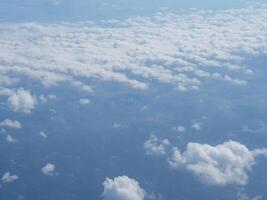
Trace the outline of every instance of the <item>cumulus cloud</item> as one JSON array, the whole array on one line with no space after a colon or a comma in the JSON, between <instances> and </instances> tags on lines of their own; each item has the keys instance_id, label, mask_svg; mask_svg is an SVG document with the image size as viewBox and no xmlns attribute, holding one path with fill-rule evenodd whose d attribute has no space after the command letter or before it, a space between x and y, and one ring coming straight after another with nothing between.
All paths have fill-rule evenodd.
<instances>
[{"instance_id":1,"label":"cumulus cloud","mask_svg":"<svg viewBox=\"0 0 267 200\"><path fill-rule=\"evenodd\" d=\"M224 81L239 86L245 86L248 82L246 77L253 74L249 66L244 65L247 57L267 53L267 43L265 39L267 30L266 18L267 6L263 5L259 7L252 6L245 8L224 10L220 11L205 11L195 10L187 14L159 13L152 17L138 17L121 20L105 21L102 27L90 22L68 23L0 23L0 43L2 52L0 56L0 75L9 81L9 73L22 74L41 81L45 86L52 86L60 82L69 82L74 86L91 93L91 87L85 83L89 79L107 81L114 81L142 90L148 89L150 80L155 80L161 83L172 85L181 91L194 90L201 88L202 82L207 80Z\"/></svg>"},{"instance_id":2,"label":"cumulus cloud","mask_svg":"<svg viewBox=\"0 0 267 200\"><path fill-rule=\"evenodd\" d=\"M2 182L7 183L11 183L19 179L20 178L16 175L11 175L11 173L10 172L6 172L2 177L1 181L2 179Z\"/></svg>"},{"instance_id":3,"label":"cumulus cloud","mask_svg":"<svg viewBox=\"0 0 267 200\"><path fill-rule=\"evenodd\" d=\"M49 163L48 163L41 169L43 173L43 174L47 175L51 175L49 176L53 175L53 174L55 170L55 164Z\"/></svg>"},{"instance_id":4,"label":"cumulus cloud","mask_svg":"<svg viewBox=\"0 0 267 200\"><path fill-rule=\"evenodd\" d=\"M111 179L107 178L103 183L104 189L102 196L103 194L103 200L143 200L145 196L145 191L142 189L137 181L126 176L120 176L113 179Z\"/></svg>"},{"instance_id":5,"label":"cumulus cloud","mask_svg":"<svg viewBox=\"0 0 267 200\"><path fill-rule=\"evenodd\" d=\"M0 126L19 129L22 127L20 122L16 120L6 119L4 121L0 122Z\"/></svg>"},{"instance_id":6,"label":"cumulus cloud","mask_svg":"<svg viewBox=\"0 0 267 200\"><path fill-rule=\"evenodd\" d=\"M183 153L177 148L173 148L172 154L168 160L169 165L174 168L184 167L195 175L202 181L208 184L213 185L218 185L223 186L229 184L246 185L248 181L248 173L252 168L255 163L255 158L261 155L267 156L267 149L260 149L250 150L244 145L234 141L229 141L215 146L207 145L209 144L189 143Z\"/></svg>"},{"instance_id":7,"label":"cumulus cloud","mask_svg":"<svg viewBox=\"0 0 267 200\"><path fill-rule=\"evenodd\" d=\"M162 140L155 136L156 135L151 135L149 139L144 143L144 148L146 152L146 154L151 155L165 155L166 153L166 149L170 144L169 140L167 139L162 139Z\"/></svg>"},{"instance_id":8,"label":"cumulus cloud","mask_svg":"<svg viewBox=\"0 0 267 200\"><path fill-rule=\"evenodd\" d=\"M31 112L35 107L37 103L36 97L31 95L30 91L26 90L22 89L24 88L19 88L8 97L8 104L11 109L16 112L23 112L27 114L31 113Z\"/></svg>"}]
</instances>

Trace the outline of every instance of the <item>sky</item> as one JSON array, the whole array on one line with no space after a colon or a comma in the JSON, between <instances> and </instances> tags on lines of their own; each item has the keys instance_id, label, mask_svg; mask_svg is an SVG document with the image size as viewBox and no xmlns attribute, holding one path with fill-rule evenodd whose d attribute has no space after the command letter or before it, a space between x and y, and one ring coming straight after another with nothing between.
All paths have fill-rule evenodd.
<instances>
[{"instance_id":1,"label":"sky","mask_svg":"<svg viewBox=\"0 0 267 200\"><path fill-rule=\"evenodd\" d=\"M111 0L106 2L89 0L1 0L0 5L0 188L0 199L11 200L193 200L205 199L228 200L267 200L266 184L267 150L267 84L267 5L265 1L227 0L209 1L195 1L149 0L145 1Z\"/></svg>"}]
</instances>

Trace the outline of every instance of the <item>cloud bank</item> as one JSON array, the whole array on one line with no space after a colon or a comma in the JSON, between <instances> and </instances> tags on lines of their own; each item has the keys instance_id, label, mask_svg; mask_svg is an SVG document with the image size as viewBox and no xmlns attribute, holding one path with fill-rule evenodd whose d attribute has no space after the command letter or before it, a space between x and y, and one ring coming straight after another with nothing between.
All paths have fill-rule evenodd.
<instances>
[{"instance_id":1,"label":"cloud bank","mask_svg":"<svg viewBox=\"0 0 267 200\"><path fill-rule=\"evenodd\" d=\"M224 81L241 87L248 83L247 77L253 75L253 69L243 64L247 57L265 54L267 50L267 41L266 37L267 29L267 5L262 5L257 7L249 7L216 11L209 11L193 10L183 14L159 13L152 17L137 17L124 20L114 20L106 21L101 25L96 25L91 22L67 23L0 23L0 43L1 47L0 54L0 75L3 85L12 84L11 74L22 75L39 80L47 87L55 85L60 82L69 82L73 86L91 93L92 89L88 82L92 80L113 81L128 85L135 89L146 90L150 85L150 79L162 83L172 85L181 91L194 90L201 88L202 83L208 80ZM28 108L21 107L15 95L9 100L15 110L22 110L29 112L33 104Z\"/></svg>"}]
</instances>

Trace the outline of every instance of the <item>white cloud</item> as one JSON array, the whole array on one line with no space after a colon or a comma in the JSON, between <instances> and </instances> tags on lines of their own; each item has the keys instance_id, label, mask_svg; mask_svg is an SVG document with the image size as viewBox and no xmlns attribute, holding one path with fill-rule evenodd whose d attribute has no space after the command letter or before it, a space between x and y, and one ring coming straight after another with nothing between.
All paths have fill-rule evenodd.
<instances>
[{"instance_id":1,"label":"white cloud","mask_svg":"<svg viewBox=\"0 0 267 200\"><path fill-rule=\"evenodd\" d=\"M191 125L191 128L195 130L196 131L200 131L201 129L201 123L196 121L193 121Z\"/></svg>"},{"instance_id":2,"label":"white cloud","mask_svg":"<svg viewBox=\"0 0 267 200\"><path fill-rule=\"evenodd\" d=\"M0 122L0 126L19 129L22 127L20 122L16 120L6 119L4 121Z\"/></svg>"},{"instance_id":3,"label":"white cloud","mask_svg":"<svg viewBox=\"0 0 267 200\"><path fill-rule=\"evenodd\" d=\"M16 175L11 175L10 172L6 172L2 177L1 181L2 179L2 182L7 183L11 183L19 179L20 178Z\"/></svg>"},{"instance_id":4,"label":"white cloud","mask_svg":"<svg viewBox=\"0 0 267 200\"><path fill-rule=\"evenodd\" d=\"M16 112L23 112L27 114L31 113L31 112L35 107L37 103L37 101L35 97L31 95L30 91L26 90L22 89L24 88L19 88L8 97L8 104L11 109Z\"/></svg>"},{"instance_id":5,"label":"white cloud","mask_svg":"<svg viewBox=\"0 0 267 200\"><path fill-rule=\"evenodd\" d=\"M240 189L242 190L238 191L237 196L237 200L260 200L263 198L260 196L259 195L251 198L250 198L244 190L245 189Z\"/></svg>"},{"instance_id":6,"label":"white cloud","mask_svg":"<svg viewBox=\"0 0 267 200\"><path fill-rule=\"evenodd\" d=\"M181 133L185 132L186 128L184 126L180 125L176 127L171 128L173 129L173 130Z\"/></svg>"},{"instance_id":7,"label":"white cloud","mask_svg":"<svg viewBox=\"0 0 267 200\"><path fill-rule=\"evenodd\" d=\"M45 134L42 130L39 134L40 136L46 139L47 137L46 132Z\"/></svg>"},{"instance_id":8,"label":"white cloud","mask_svg":"<svg viewBox=\"0 0 267 200\"><path fill-rule=\"evenodd\" d=\"M138 17L121 20L106 21L109 27L97 26L90 22L68 23L0 23L0 44L1 48L0 61L0 76L5 77L6 83L10 82L9 73L22 74L41 81L47 87L52 86L60 82L69 82L74 86L89 93L93 90L86 83L88 79L119 82L137 89L144 90L148 88L150 80L155 80L162 83L172 85L181 91L194 90L201 88L202 82L206 80L222 81L241 86L248 84L246 77L253 74L251 69L244 64L247 57L263 54L267 52L267 43L265 39L267 30L266 20L267 12L267 5L262 5L257 7L250 6L245 8L216 11L204 11L196 10L180 15L171 13L167 14L159 13L153 17Z\"/></svg>"},{"instance_id":9,"label":"white cloud","mask_svg":"<svg viewBox=\"0 0 267 200\"><path fill-rule=\"evenodd\" d=\"M12 143L13 144L17 142L16 139L15 139L10 135L9 134L6 136L6 140L8 143Z\"/></svg>"},{"instance_id":10,"label":"white cloud","mask_svg":"<svg viewBox=\"0 0 267 200\"><path fill-rule=\"evenodd\" d=\"M46 95L40 95L39 98L40 102L45 103L49 100L55 99L57 97L54 95L50 95L44 96Z\"/></svg>"},{"instance_id":11,"label":"white cloud","mask_svg":"<svg viewBox=\"0 0 267 200\"><path fill-rule=\"evenodd\" d=\"M198 177L202 181L208 184L213 185L219 185L223 186L229 184L246 185L248 181L248 173L251 169L251 168L255 163L255 157L262 155L267 156L267 149L257 149L250 151L246 146L234 141L229 141L219 145L213 146L207 144L191 143L188 144L185 151L182 153L178 148L174 148L171 156L168 160L171 167L174 168L184 167Z\"/></svg>"},{"instance_id":12,"label":"white cloud","mask_svg":"<svg viewBox=\"0 0 267 200\"><path fill-rule=\"evenodd\" d=\"M51 163L47 163L41 170L42 170L43 174L48 175L53 175L53 174L55 170L55 165Z\"/></svg>"},{"instance_id":13,"label":"white cloud","mask_svg":"<svg viewBox=\"0 0 267 200\"><path fill-rule=\"evenodd\" d=\"M142 189L137 181L126 176L120 176L113 179L111 179L107 178L103 183L104 189L102 196L103 194L103 200L144 200L145 195L145 191Z\"/></svg>"},{"instance_id":14,"label":"white cloud","mask_svg":"<svg viewBox=\"0 0 267 200\"><path fill-rule=\"evenodd\" d=\"M120 123L114 122L112 126L114 127L112 128L119 129L117 128L122 128L122 124Z\"/></svg>"},{"instance_id":15,"label":"white cloud","mask_svg":"<svg viewBox=\"0 0 267 200\"><path fill-rule=\"evenodd\" d=\"M88 99L80 99L79 102L82 106L83 105L90 104L91 101Z\"/></svg>"},{"instance_id":16,"label":"white cloud","mask_svg":"<svg viewBox=\"0 0 267 200\"><path fill-rule=\"evenodd\" d=\"M162 139L162 140L156 137L155 135L151 135L149 139L144 143L144 149L146 150L146 154L151 155L165 155L166 153L166 149L170 144L170 143L168 139Z\"/></svg>"}]
</instances>

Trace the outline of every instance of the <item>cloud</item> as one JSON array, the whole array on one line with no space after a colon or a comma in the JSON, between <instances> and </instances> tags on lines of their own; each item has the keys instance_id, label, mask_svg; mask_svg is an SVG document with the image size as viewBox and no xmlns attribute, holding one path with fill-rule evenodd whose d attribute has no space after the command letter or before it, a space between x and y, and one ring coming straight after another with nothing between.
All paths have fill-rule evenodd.
<instances>
[{"instance_id":1,"label":"cloud","mask_svg":"<svg viewBox=\"0 0 267 200\"><path fill-rule=\"evenodd\" d=\"M15 139L10 135L8 134L6 137L6 141L9 143L13 144L17 142L16 139Z\"/></svg>"},{"instance_id":2,"label":"cloud","mask_svg":"<svg viewBox=\"0 0 267 200\"><path fill-rule=\"evenodd\" d=\"M229 184L242 185L246 185L248 181L248 173L252 168L255 163L255 158L262 155L267 157L267 149L256 149L251 151L244 145L234 141L229 141L215 146L207 145L209 144L189 143L183 153L177 147L173 149L172 154L168 160L169 165L173 168L178 168L183 167L194 174L203 182L212 185L216 185L223 186Z\"/></svg>"},{"instance_id":3,"label":"cloud","mask_svg":"<svg viewBox=\"0 0 267 200\"><path fill-rule=\"evenodd\" d=\"M201 129L201 123L196 121L192 121L191 128L196 131L200 131Z\"/></svg>"},{"instance_id":4,"label":"cloud","mask_svg":"<svg viewBox=\"0 0 267 200\"><path fill-rule=\"evenodd\" d=\"M39 98L40 102L45 103L49 100L55 99L57 97L55 95L51 95L45 96L46 95L41 95L37 98Z\"/></svg>"},{"instance_id":5,"label":"cloud","mask_svg":"<svg viewBox=\"0 0 267 200\"><path fill-rule=\"evenodd\" d=\"M26 90L22 89L24 88L19 88L8 97L8 104L11 109L16 112L23 112L27 114L31 113L31 112L35 107L37 105L37 101L35 97L31 95L30 91Z\"/></svg>"},{"instance_id":6,"label":"cloud","mask_svg":"<svg viewBox=\"0 0 267 200\"><path fill-rule=\"evenodd\" d=\"M83 105L90 104L90 100L88 99L80 99L79 102L82 106Z\"/></svg>"},{"instance_id":7,"label":"cloud","mask_svg":"<svg viewBox=\"0 0 267 200\"><path fill-rule=\"evenodd\" d=\"M47 138L46 132L45 134L42 130L39 134L39 135L45 139Z\"/></svg>"},{"instance_id":8,"label":"cloud","mask_svg":"<svg viewBox=\"0 0 267 200\"><path fill-rule=\"evenodd\" d=\"M107 178L103 183L104 189L102 196L103 194L103 200L144 200L145 195L145 191L142 189L137 181L126 176L120 176L113 179L111 179Z\"/></svg>"},{"instance_id":9,"label":"cloud","mask_svg":"<svg viewBox=\"0 0 267 200\"><path fill-rule=\"evenodd\" d=\"M2 177L1 181L2 179L2 182L7 183L11 183L19 179L20 178L16 175L11 175L10 172L6 172Z\"/></svg>"},{"instance_id":10,"label":"cloud","mask_svg":"<svg viewBox=\"0 0 267 200\"><path fill-rule=\"evenodd\" d=\"M20 122L16 120L6 119L4 121L0 122L0 126L19 129L22 127Z\"/></svg>"},{"instance_id":11,"label":"cloud","mask_svg":"<svg viewBox=\"0 0 267 200\"><path fill-rule=\"evenodd\" d=\"M59 0L47 0L45 3L50 6L56 7L60 5L61 3L61 1Z\"/></svg>"},{"instance_id":12,"label":"cloud","mask_svg":"<svg viewBox=\"0 0 267 200\"><path fill-rule=\"evenodd\" d=\"M251 198L250 198L244 190L245 189L240 189L242 190L238 191L237 196L237 200L260 200L263 198L260 196L259 195Z\"/></svg>"},{"instance_id":13,"label":"cloud","mask_svg":"<svg viewBox=\"0 0 267 200\"><path fill-rule=\"evenodd\" d=\"M170 144L169 140L167 139L163 139L161 140L154 135L151 135L149 139L144 143L144 149L146 150L146 154L151 155L165 155L166 153L166 149Z\"/></svg>"},{"instance_id":14,"label":"cloud","mask_svg":"<svg viewBox=\"0 0 267 200\"><path fill-rule=\"evenodd\" d=\"M180 125L179 126L173 127L172 130L178 132L182 133L185 132L186 128L184 126Z\"/></svg>"},{"instance_id":15,"label":"cloud","mask_svg":"<svg viewBox=\"0 0 267 200\"><path fill-rule=\"evenodd\" d=\"M147 90L154 81L171 85L181 91L196 90L201 89L202 83L208 81L220 81L238 86L244 86L248 84L249 76L253 75L253 70L245 64L246 58L267 53L267 42L265 38L267 27L266 21L267 13L267 5L262 5L257 7L250 6L245 8L214 11L204 11L198 10L190 11L186 14L159 13L152 17L135 17L124 20L115 20L105 21L99 26L91 22L65 23L0 23L0 44L1 48L0 61L0 76L5 77L6 83L10 82L10 74L23 75L41 81L45 87L50 87L62 82L68 82L72 85L84 91L91 92L91 86L86 83L90 80L111 81L121 83L139 90Z\"/></svg>"},{"instance_id":16,"label":"cloud","mask_svg":"<svg viewBox=\"0 0 267 200\"><path fill-rule=\"evenodd\" d=\"M51 175L49 176L53 175L53 174L55 170L55 165L51 163L47 163L41 170L42 170L43 174L47 175Z\"/></svg>"}]
</instances>

